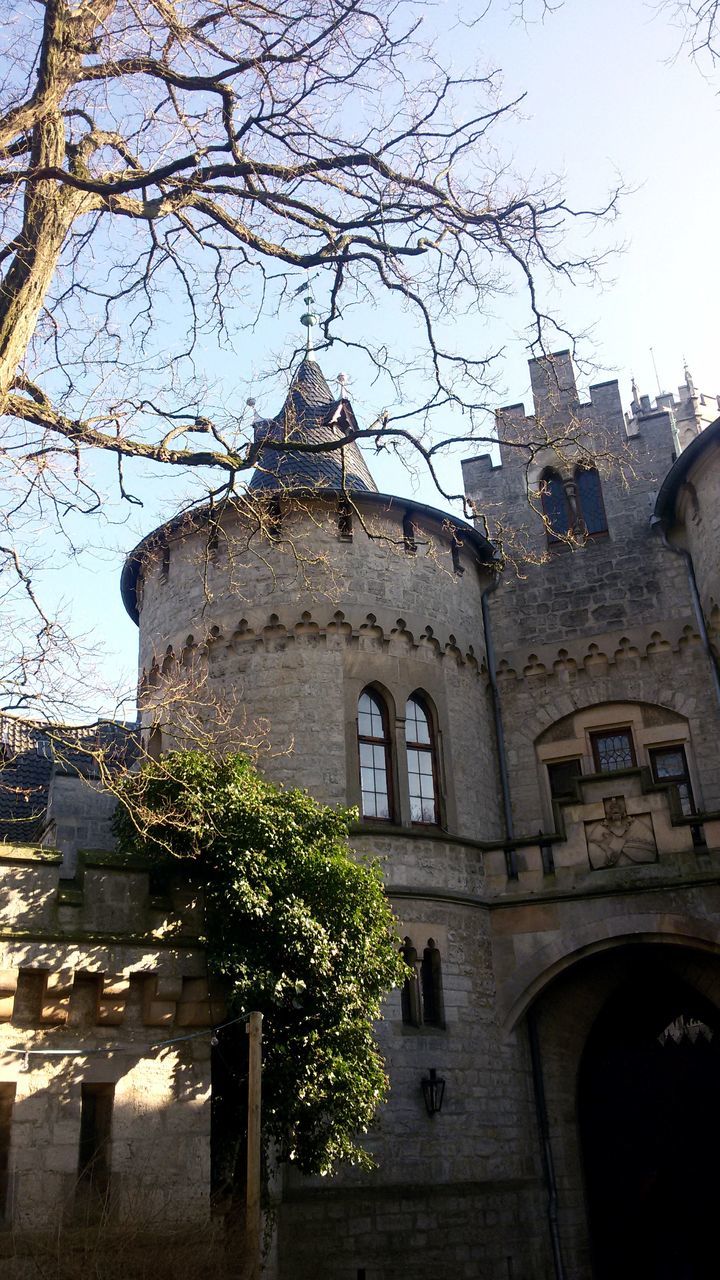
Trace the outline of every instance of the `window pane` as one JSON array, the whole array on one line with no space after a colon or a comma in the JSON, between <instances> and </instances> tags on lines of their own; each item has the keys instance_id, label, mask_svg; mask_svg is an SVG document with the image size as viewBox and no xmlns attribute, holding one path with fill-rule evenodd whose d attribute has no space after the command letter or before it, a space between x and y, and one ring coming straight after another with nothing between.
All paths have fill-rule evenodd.
<instances>
[{"instance_id":1,"label":"window pane","mask_svg":"<svg viewBox=\"0 0 720 1280\"><path fill-rule=\"evenodd\" d=\"M423 822L423 810L422 801L418 798L411 795L410 806L412 822Z\"/></svg>"},{"instance_id":2,"label":"window pane","mask_svg":"<svg viewBox=\"0 0 720 1280\"><path fill-rule=\"evenodd\" d=\"M602 496L601 484L598 472L594 469L579 469L575 473L578 504L589 535L607 531L607 523Z\"/></svg>"},{"instance_id":3,"label":"window pane","mask_svg":"<svg viewBox=\"0 0 720 1280\"><path fill-rule=\"evenodd\" d=\"M430 730L427 715L416 698L409 698L406 704L406 739L408 743L431 744Z\"/></svg>"},{"instance_id":4,"label":"window pane","mask_svg":"<svg viewBox=\"0 0 720 1280\"><path fill-rule=\"evenodd\" d=\"M364 816L372 817L376 815L376 800L374 792L368 791L370 792L362 791L362 812Z\"/></svg>"},{"instance_id":5,"label":"window pane","mask_svg":"<svg viewBox=\"0 0 720 1280\"><path fill-rule=\"evenodd\" d=\"M575 779L581 775L581 761L578 757L569 760L550 763L547 767L550 783L552 799L565 799L575 794Z\"/></svg>"},{"instance_id":6,"label":"window pane","mask_svg":"<svg viewBox=\"0 0 720 1280\"><path fill-rule=\"evenodd\" d=\"M385 737L382 709L378 700L366 690L360 697L358 705L358 724L359 734L363 737L372 737L381 739Z\"/></svg>"},{"instance_id":7,"label":"window pane","mask_svg":"<svg viewBox=\"0 0 720 1280\"><path fill-rule=\"evenodd\" d=\"M631 733L627 730L618 730L605 733L592 735L592 739L596 766L599 772L608 772L633 767L635 761Z\"/></svg>"},{"instance_id":8,"label":"window pane","mask_svg":"<svg viewBox=\"0 0 720 1280\"><path fill-rule=\"evenodd\" d=\"M544 515L549 527L549 536L555 535L566 535L570 528L570 510L562 481L556 473L550 473L544 477L541 487L541 502Z\"/></svg>"},{"instance_id":9,"label":"window pane","mask_svg":"<svg viewBox=\"0 0 720 1280\"><path fill-rule=\"evenodd\" d=\"M684 753L680 750L669 750L655 753L653 757L655 774L658 779L685 777L686 771Z\"/></svg>"},{"instance_id":10,"label":"window pane","mask_svg":"<svg viewBox=\"0 0 720 1280\"><path fill-rule=\"evenodd\" d=\"M681 807L683 815L688 816L695 812L692 796L688 782L680 782L676 784Z\"/></svg>"},{"instance_id":11,"label":"window pane","mask_svg":"<svg viewBox=\"0 0 720 1280\"><path fill-rule=\"evenodd\" d=\"M381 792L376 792L375 797L375 816L379 818L387 820L390 816L388 794Z\"/></svg>"},{"instance_id":12,"label":"window pane","mask_svg":"<svg viewBox=\"0 0 720 1280\"><path fill-rule=\"evenodd\" d=\"M432 756L431 749L410 747L407 752L409 793L410 797L411 821L433 824L438 820Z\"/></svg>"}]
</instances>

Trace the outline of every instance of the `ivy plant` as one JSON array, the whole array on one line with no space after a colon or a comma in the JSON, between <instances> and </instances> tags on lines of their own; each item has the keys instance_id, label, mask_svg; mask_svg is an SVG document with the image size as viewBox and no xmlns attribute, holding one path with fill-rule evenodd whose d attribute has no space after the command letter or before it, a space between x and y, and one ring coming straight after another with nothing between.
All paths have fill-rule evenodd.
<instances>
[{"instance_id":1,"label":"ivy plant","mask_svg":"<svg viewBox=\"0 0 720 1280\"><path fill-rule=\"evenodd\" d=\"M385 994L404 979L406 972L377 863L361 859L350 848L347 833L356 811L322 805L304 791L280 788L263 778L244 755L234 754L219 760L199 750L173 751L121 780L115 827L121 851L150 858L156 865L186 863L203 880L206 909L205 943L211 972L226 985L232 1012L259 1010L264 1014L263 1136L276 1144L281 1158L292 1160L306 1173L331 1173L343 1160L370 1166L372 1159L359 1142L387 1093L389 1080L372 1030Z\"/></svg>"}]
</instances>

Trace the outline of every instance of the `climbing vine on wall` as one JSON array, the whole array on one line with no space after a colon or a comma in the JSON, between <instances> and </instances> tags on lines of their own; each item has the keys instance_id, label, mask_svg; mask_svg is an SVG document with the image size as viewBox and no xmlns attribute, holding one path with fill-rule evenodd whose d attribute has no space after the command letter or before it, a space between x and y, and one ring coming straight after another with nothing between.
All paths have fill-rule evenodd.
<instances>
[{"instance_id":1,"label":"climbing vine on wall","mask_svg":"<svg viewBox=\"0 0 720 1280\"><path fill-rule=\"evenodd\" d=\"M368 1127L389 1085L373 1032L383 996L404 979L405 971L378 866L351 854L347 831L355 811L323 806L303 791L281 789L261 777L247 758L237 753L220 760L199 751L177 751L147 763L141 772L127 775L120 784L116 828L121 849L171 867L177 858L190 865L205 885L207 951L212 972L228 985L233 1010L258 1009L264 1013L263 1135L278 1144L280 1154L308 1173L330 1172L343 1160L368 1165L373 1161L356 1139Z\"/></svg>"}]
</instances>

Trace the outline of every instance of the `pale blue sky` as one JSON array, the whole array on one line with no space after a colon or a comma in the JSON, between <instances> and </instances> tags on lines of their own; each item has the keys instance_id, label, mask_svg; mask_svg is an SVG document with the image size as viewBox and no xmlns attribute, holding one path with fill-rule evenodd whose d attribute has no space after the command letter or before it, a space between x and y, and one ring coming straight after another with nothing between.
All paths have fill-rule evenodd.
<instances>
[{"instance_id":1,"label":"pale blue sky","mask_svg":"<svg viewBox=\"0 0 720 1280\"><path fill-rule=\"evenodd\" d=\"M712 84L678 47L680 34L669 25L667 14L637 0L569 0L543 22L526 26L510 20L512 11L498 5L474 35L488 66L502 66L507 96L527 90L521 119L504 124L499 142L519 171L563 175L570 200L582 205L601 204L619 176L631 188L605 241L624 244L623 251L605 268L605 286L588 289L565 287L554 300L574 332L592 328L592 340L582 348L595 367L580 382L618 376L626 405L633 373L642 391L658 392L650 354L652 345L663 391L681 383L685 356L700 390L720 392L720 374L714 310L720 283L717 226L720 191L716 156L720 124L719 79ZM173 508L176 493L165 478L146 491L146 507L132 510L126 524L102 531L102 549L95 531L81 531L93 548L47 585L53 595L66 599L77 632L95 632L100 667L114 685L121 675L133 687L137 632L121 607L118 583L123 554ZM499 403L529 401L524 300L508 298L489 315L461 321L465 343L476 327L478 346L504 346ZM258 371L267 369L268 352L287 350L287 338L299 332L295 313L260 324L255 334L237 339L234 353L205 353L228 398L242 402L254 390ZM373 388L361 384L354 361L333 350L321 358L329 381L345 368L351 376L351 397L361 420L379 409ZM455 28L455 2L430 6L425 22L431 37L447 50L468 46L471 37ZM368 459L382 490L408 492L409 481L400 466ZM278 386L273 396L264 384L259 394L261 411L275 413L283 394ZM355 314L354 326L382 327L383 316ZM460 486L458 458L445 468L449 485ZM414 490L427 502L435 501L428 481ZM105 699L97 699L94 710L114 711ZM588 243L600 248L603 238Z\"/></svg>"}]
</instances>

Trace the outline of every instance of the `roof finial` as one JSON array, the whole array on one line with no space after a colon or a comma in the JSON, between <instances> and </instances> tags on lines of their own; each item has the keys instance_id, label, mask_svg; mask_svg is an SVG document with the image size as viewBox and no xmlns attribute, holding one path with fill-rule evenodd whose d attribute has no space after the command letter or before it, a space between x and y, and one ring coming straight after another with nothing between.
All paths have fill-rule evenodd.
<instances>
[{"instance_id":1,"label":"roof finial","mask_svg":"<svg viewBox=\"0 0 720 1280\"><path fill-rule=\"evenodd\" d=\"M319 318L314 310L314 299L310 287L310 281L308 278L307 287L307 292L304 298L307 310L301 317L301 322L306 328L306 358L314 360L314 356L312 330L319 322Z\"/></svg>"},{"instance_id":2,"label":"roof finial","mask_svg":"<svg viewBox=\"0 0 720 1280\"><path fill-rule=\"evenodd\" d=\"M634 375L631 380L631 385L633 400L633 404L639 404L639 396L637 384Z\"/></svg>"},{"instance_id":3,"label":"roof finial","mask_svg":"<svg viewBox=\"0 0 720 1280\"><path fill-rule=\"evenodd\" d=\"M693 379L688 367L687 357L683 357L685 383L687 387L690 399L695 396L695 388Z\"/></svg>"},{"instance_id":4,"label":"roof finial","mask_svg":"<svg viewBox=\"0 0 720 1280\"><path fill-rule=\"evenodd\" d=\"M340 399L347 399L347 385L349 380L347 373L342 372L337 375L337 381L340 387Z\"/></svg>"}]
</instances>

